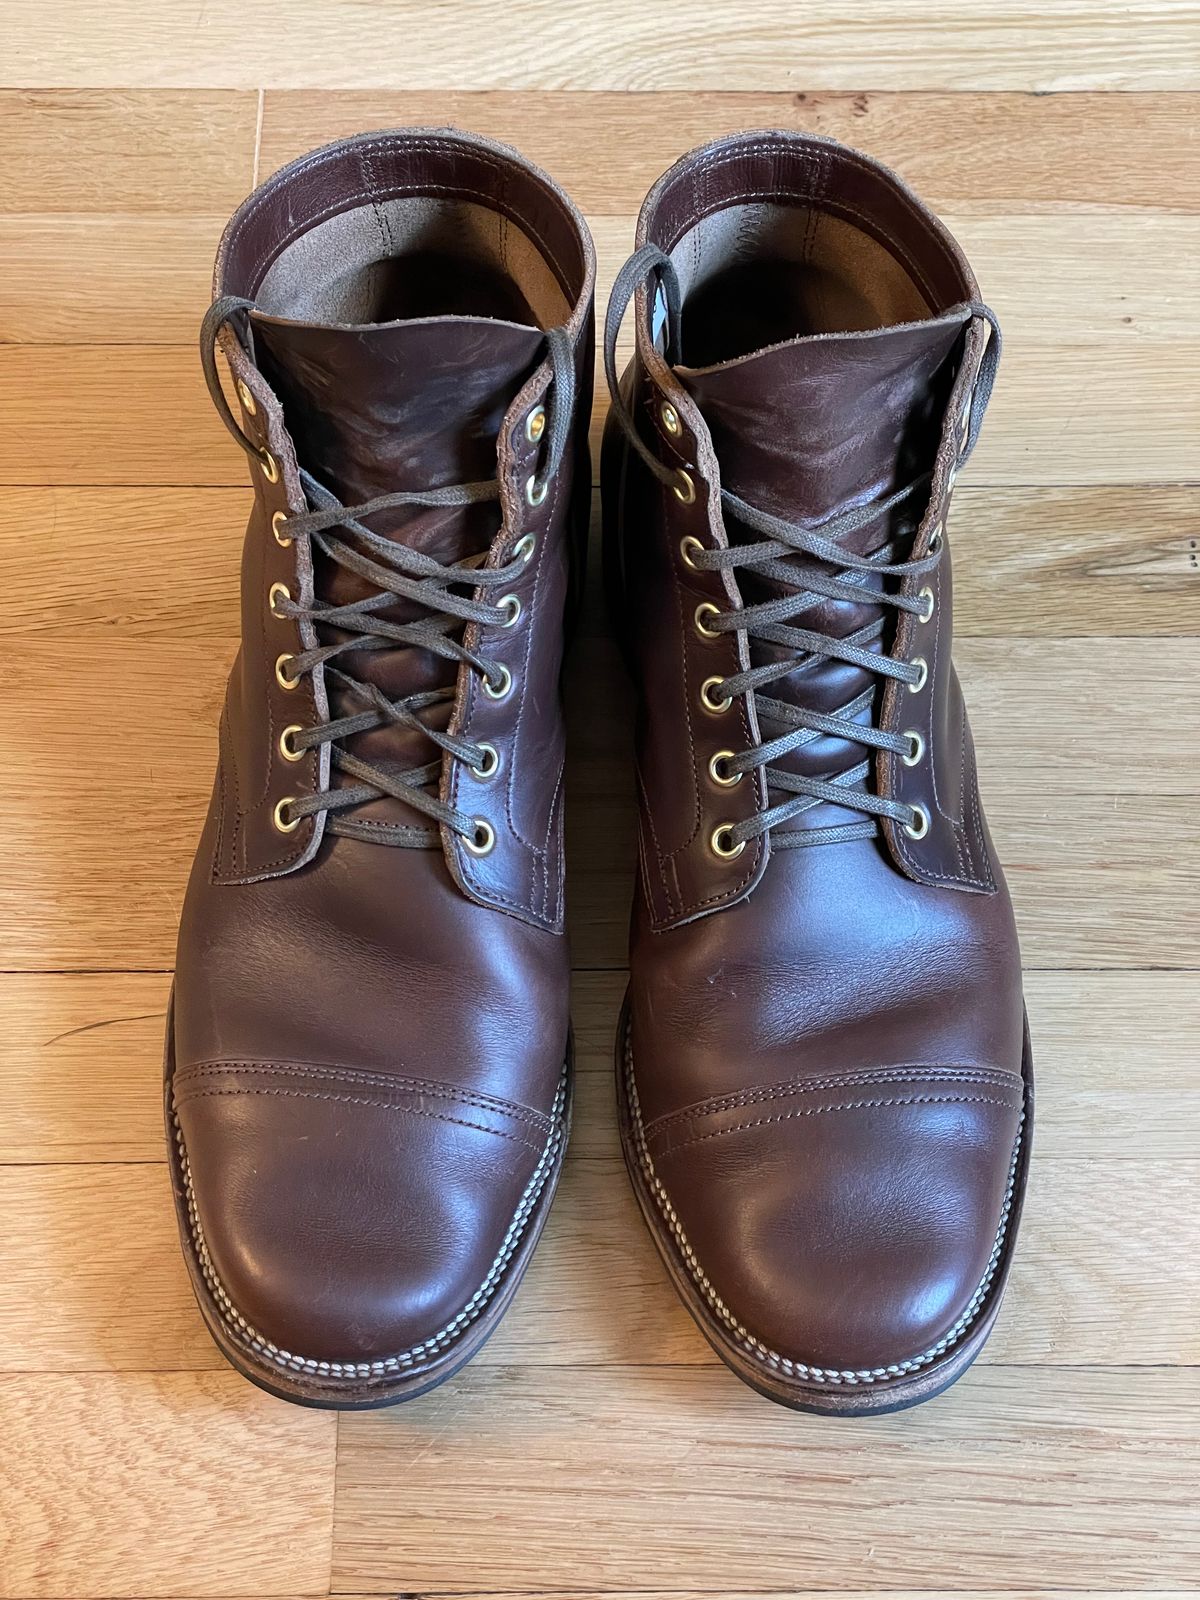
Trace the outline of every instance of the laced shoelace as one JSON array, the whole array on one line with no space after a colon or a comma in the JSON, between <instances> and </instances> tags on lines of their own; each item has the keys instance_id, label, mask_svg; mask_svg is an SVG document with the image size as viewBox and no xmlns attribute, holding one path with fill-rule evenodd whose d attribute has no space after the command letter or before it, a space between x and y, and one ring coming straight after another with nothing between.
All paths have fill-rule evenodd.
<instances>
[{"instance_id":1,"label":"laced shoelace","mask_svg":"<svg viewBox=\"0 0 1200 1600\"><path fill-rule=\"evenodd\" d=\"M426 717L431 708L455 699L451 686L391 698L334 661L353 652L415 647L469 666L481 676L485 694L503 700L513 687L509 669L467 646L460 634L469 622L485 628L512 628L521 614L517 595L504 592L532 557L535 542L530 534L518 541L508 562L495 568L480 565L478 556L448 565L364 525L372 515L402 507L454 507L501 499L499 479L419 491L394 492L348 507L302 467L299 476L309 509L279 520L278 537L304 542L376 591L344 605L306 604L272 593L271 605L277 616L341 631L348 637L280 658L276 671L286 688L318 667L362 709L292 733L288 753L293 757L328 743L336 767L355 782L290 801L285 829L318 812L339 813L388 795L459 835L475 853L486 854L495 838L489 824L444 802L432 789L441 775L441 755L417 767L390 770L358 758L340 746L343 739L387 725L412 729L481 777L491 777L499 761L495 748L431 726ZM547 396L545 469L530 486L530 502L537 505L560 465L570 437L576 372L570 336L561 326L545 333L552 376ZM267 455L238 425L221 386L216 357L218 333L255 308L252 300L227 295L214 302L201 325L201 355L207 386L223 423L250 458L262 466ZM440 842L436 827L373 828L366 836L390 844L430 847ZM411 622L394 622L379 614L400 600L416 604L425 613ZM359 832L352 820L327 824L334 832ZM354 535L356 545L336 536L335 529ZM483 591L483 599L457 591Z\"/></svg>"},{"instance_id":2,"label":"laced shoelace","mask_svg":"<svg viewBox=\"0 0 1200 1600\"><path fill-rule=\"evenodd\" d=\"M732 786L744 775L763 768L768 789L787 796L753 817L717 828L712 844L720 855L736 857L750 841L814 806L827 803L865 814L866 822L776 834L775 845L797 846L874 834L877 818L890 818L919 838L926 820L915 808L860 787L870 775L871 757L830 776L817 777L786 771L777 762L822 735L897 755L911 763L922 754L911 735L890 733L858 718L874 714L875 686L829 715L763 693L772 683L827 662L842 662L917 690L924 686L928 669L924 662L898 660L877 648L887 628L886 615L843 637L796 625L796 619L822 600L848 601L929 618L933 591L911 597L897 592L903 580L932 573L941 558L941 539L920 558L897 559L897 539L861 557L838 541L911 502L932 480L926 471L890 495L813 524L793 523L761 509L722 487L722 509L744 527L763 536L761 541L708 550L695 538L684 540L684 559L697 571L734 573L743 568L792 590L775 598L727 611L708 603L697 609L696 626L711 636L738 632L787 652L786 658L706 681L702 692L710 710L725 711L737 697L751 695L761 724L783 731L748 750L725 755L712 774L719 783ZM605 325L604 363L613 411L631 445L656 477L674 489L680 482L678 471L661 462L645 443L620 392L616 361L617 336L630 300L646 278L656 273L663 294L667 352L680 350L682 294L673 262L659 247L647 243L629 259L614 282ZM968 434L957 459L960 468L974 449L998 365L1002 340L997 319L987 305L973 301L962 306L963 319L983 318L991 329L970 408ZM821 565L798 568L791 559L799 554Z\"/></svg>"}]
</instances>

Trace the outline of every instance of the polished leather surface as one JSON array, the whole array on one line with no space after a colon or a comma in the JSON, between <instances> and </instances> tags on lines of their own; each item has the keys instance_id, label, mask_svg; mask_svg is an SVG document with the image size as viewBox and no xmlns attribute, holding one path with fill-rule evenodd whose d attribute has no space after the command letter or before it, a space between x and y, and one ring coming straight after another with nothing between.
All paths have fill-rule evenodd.
<instances>
[{"instance_id":1,"label":"polished leather surface","mask_svg":"<svg viewBox=\"0 0 1200 1600\"><path fill-rule=\"evenodd\" d=\"M895 255L925 296L929 317L901 326L793 333L722 363L689 366L687 300L682 352L655 345L650 292L636 298L636 357L622 384L643 438L667 466L687 468L698 492L686 505L652 475L609 423L603 474L609 578L639 693L640 866L632 929L628 1032L620 1052L628 1157L652 1227L692 1310L734 1368L785 1402L835 1410L851 1386L870 1387L872 1404L895 1405L986 1330L1007 1265L1029 1131L1019 954L1010 902L979 805L970 735L952 662L948 503L984 337L963 306L978 295L968 267L946 232L890 172L825 140L771 132L734 137L684 157L650 192L636 239L671 251L703 216L764 199L852 220ZM930 828L919 841L888 821L868 837L837 837L797 848L796 833L863 822L852 807L820 802L725 861L710 848L715 825L755 817L772 803L761 771L723 788L708 775L711 757L763 739L750 695L715 715L698 704L701 683L779 658L781 649L735 632L704 639L692 621L697 604L752 605L788 590L758 574L694 571L680 555L685 536L713 549L759 538L722 510L721 485L786 520L816 522L880 499L924 471L933 476L910 513L867 519L845 546L865 555L889 540L918 558L941 543L931 619L888 622L876 647L904 660L927 658L929 679L917 694L848 664L808 657L771 694L826 715L865 695L857 722L922 733L926 757L915 766L823 734L787 754L785 768L822 778L870 757L869 789L929 808ZM843 638L880 618L875 577L856 601L814 597L801 625ZM673 435L660 422L664 399L680 419Z\"/></svg>"},{"instance_id":2,"label":"polished leather surface","mask_svg":"<svg viewBox=\"0 0 1200 1600\"><path fill-rule=\"evenodd\" d=\"M277 483L258 470L243 565L243 641L222 720L219 773L182 913L169 1061L185 1243L210 1324L242 1370L290 1397L327 1404L403 1397L403 1383L436 1375L504 1300L508 1263L545 1213L565 1138L568 958L563 930L560 662L576 529L591 485L586 452L594 268L590 238L567 198L511 150L449 131L411 130L347 141L283 169L234 215L218 256L217 292L252 296L285 242L321 218L387 195L461 195L499 210L545 248L567 304L582 396L561 470L541 506L529 506L523 488L542 457L524 422L551 382L542 333L528 326L463 315L349 328L253 314L254 360L231 338L223 346L252 399L240 422L280 465ZM475 672L414 647L355 652L354 671L393 698L442 685L453 697L432 712L469 740L491 740L502 763L494 780L466 779L444 755L441 794L495 826L496 849L478 859L444 826L440 848L405 848L387 840L421 817L390 796L341 812L335 829L320 812L282 836L271 821L276 802L338 784L327 750L287 763L278 752L281 727L345 714L344 693L320 666L287 690L275 678L276 655L320 643L312 625L279 620L267 604L270 584L284 581L305 603L347 604L372 591L362 578L272 536L272 514L305 507L297 471L309 470L346 502L499 476L501 503L393 508L372 525L445 563L472 557L500 566L529 534L535 550L513 587L522 601L518 627L490 630L480 650L511 667L515 689L503 702L478 696ZM391 725L352 735L342 745L377 766L412 767L439 755L414 729ZM409 622L418 608L398 601L385 614Z\"/></svg>"}]
</instances>

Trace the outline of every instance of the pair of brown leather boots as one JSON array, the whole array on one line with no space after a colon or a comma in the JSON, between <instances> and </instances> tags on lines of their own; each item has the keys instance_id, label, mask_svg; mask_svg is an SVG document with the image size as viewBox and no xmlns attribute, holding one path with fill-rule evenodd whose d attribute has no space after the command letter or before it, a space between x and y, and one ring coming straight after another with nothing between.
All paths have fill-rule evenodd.
<instances>
[{"instance_id":1,"label":"pair of brown leather boots","mask_svg":"<svg viewBox=\"0 0 1200 1600\"><path fill-rule=\"evenodd\" d=\"M250 462L255 494L242 571L242 641L221 723L216 789L185 902L167 1047L166 1112L183 1243L201 1310L228 1360L271 1393L310 1405L371 1408L426 1391L478 1351L511 1300L544 1224L567 1145L572 1080L563 881L562 640L580 590L589 506L595 255L583 218L556 184L509 149L447 129L359 136L295 161L248 198L225 231L201 347L214 402ZM1029 1147L1032 1092L1013 913L980 809L970 735L953 666L947 517L953 482L977 437L1000 346L995 322L955 241L892 173L829 140L769 131L729 137L684 157L653 186L610 302L603 348L612 401L602 465L611 614L638 686L639 875L617 1069L620 1127L636 1197L680 1296L717 1352L748 1384L784 1404L825 1413L885 1412L939 1392L973 1361L993 1324L1012 1253ZM616 334L632 300L637 354L618 381ZM237 412L220 387L216 346L231 366Z\"/></svg>"}]
</instances>

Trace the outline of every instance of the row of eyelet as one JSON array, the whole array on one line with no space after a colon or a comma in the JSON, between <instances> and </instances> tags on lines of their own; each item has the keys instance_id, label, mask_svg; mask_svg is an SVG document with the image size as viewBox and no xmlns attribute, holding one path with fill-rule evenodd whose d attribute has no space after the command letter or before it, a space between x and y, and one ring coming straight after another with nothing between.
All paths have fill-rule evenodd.
<instances>
[{"instance_id":1,"label":"row of eyelet","mask_svg":"<svg viewBox=\"0 0 1200 1600\"><path fill-rule=\"evenodd\" d=\"M484 857L490 854L496 843L496 831L486 819L477 816L473 819L475 830L473 837L462 837L463 848L476 857ZM480 740L476 746L485 754L485 763L468 769L477 780L485 782L494 777L500 766L499 751L490 743ZM507 699L513 687L513 677L509 667L500 663L500 683L494 687L490 678L483 678L482 690L487 697L498 702ZM526 416L525 437L531 444L537 444L543 436L546 420L545 408L539 404ZM514 627L522 614L521 601L515 593L500 597L496 605L508 613L500 625L506 629ZM529 507L536 508L545 501L549 486L548 481L539 481L534 473L528 478L525 487L525 497ZM527 533L519 539L513 549L513 555L528 565L536 551L537 540L535 534Z\"/></svg>"},{"instance_id":2,"label":"row of eyelet","mask_svg":"<svg viewBox=\"0 0 1200 1600\"><path fill-rule=\"evenodd\" d=\"M707 678L701 685L699 696L703 709L712 714L722 714L732 707L732 698L715 694L725 680L718 675ZM710 835L710 848L723 860L737 859L745 848L745 841L729 845L733 824L721 822ZM713 781L723 787L732 787L741 781L742 773L729 774L724 764L735 756L732 751L719 751L709 760L708 771ZM694 612L694 625L698 635L706 641L720 637L720 631L706 626L706 619L720 615L719 608L709 602L702 602ZM930 820L928 811L922 804L912 806L913 822L903 825L905 832L914 839L922 839L928 831ZM910 742L910 751L899 758L908 766L916 766L925 754L925 741L917 730L907 730L905 736ZM703 551L704 545L692 535L684 535L679 544L681 559L690 570L699 571L692 553ZM918 679L905 685L910 693L918 693L928 682L928 663L924 657L913 657L911 664L919 669ZM916 615L920 623L927 624L934 614L935 598L931 588L925 585L916 597L925 602L924 610ZM929 550L936 549L941 540L942 526L940 522L931 535ZM678 423L673 409L665 405L662 409L663 422L669 432L676 432L666 415L667 410Z\"/></svg>"},{"instance_id":3,"label":"row of eyelet","mask_svg":"<svg viewBox=\"0 0 1200 1600\"><path fill-rule=\"evenodd\" d=\"M733 823L723 822L713 828L709 838L710 849L722 860L736 860L745 850L745 841L732 842ZM741 783L744 773L730 773L726 763L736 758L732 750L720 750L711 757L708 764L709 777L720 787L731 788ZM703 709L712 714L720 714L732 708L732 698L713 694L724 682L723 676L715 675L704 680L698 693ZM721 637L721 631L707 626L708 620L720 616L720 609L711 602L702 602L696 607L693 617L695 632L707 642ZM680 557L690 571L700 571L693 558L693 553L702 553L705 547L694 535L685 535L679 542ZM694 482L686 471L678 469L678 483L672 487L676 496L682 503L692 503L696 498ZM676 436L681 430L677 412L665 401L659 412L666 432Z\"/></svg>"},{"instance_id":4,"label":"row of eyelet","mask_svg":"<svg viewBox=\"0 0 1200 1600\"><path fill-rule=\"evenodd\" d=\"M925 837L930 827L930 816L927 808L921 803L911 805L912 821L901 825L904 832L912 839L919 840ZM918 730L906 730L904 737L910 741L910 750L898 757L905 766L915 767L923 760L926 749L925 740ZM917 598L925 603L923 611L915 614L920 625L929 624L934 614L936 601L932 587L924 586L918 593ZM911 664L919 668L918 680L905 685L910 693L919 693L928 682L928 663L924 657L913 657ZM927 548L929 554L933 554L940 548L944 535L944 519L937 522L930 535Z\"/></svg>"}]
</instances>

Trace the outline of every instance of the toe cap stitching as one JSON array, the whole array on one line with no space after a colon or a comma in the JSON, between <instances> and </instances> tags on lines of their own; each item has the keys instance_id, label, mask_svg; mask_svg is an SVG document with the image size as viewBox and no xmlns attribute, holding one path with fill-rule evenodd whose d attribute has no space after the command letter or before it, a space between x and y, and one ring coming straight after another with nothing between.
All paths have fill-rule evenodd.
<instances>
[{"instance_id":1,"label":"toe cap stitching","mask_svg":"<svg viewBox=\"0 0 1200 1600\"><path fill-rule=\"evenodd\" d=\"M827 1074L805 1080L783 1081L704 1099L649 1120L646 1124L647 1136L652 1137L681 1122L691 1122L709 1115L796 1096L883 1085L958 1084L1019 1091L1021 1082L1013 1073L1001 1068L936 1065L906 1065Z\"/></svg>"},{"instance_id":2,"label":"toe cap stitching","mask_svg":"<svg viewBox=\"0 0 1200 1600\"><path fill-rule=\"evenodd\" d=\"M299 1356L271 1342L241 1315L225 1288L212 1261L200 1221L182 1127L177 1114L172 1115L190 1237L204 1282L213 1296L222 1323L237 1343L282 1369L324 1379L373 1379L398 1375L447 1349L482 1312L498 1288L501 1276L517 1250L527 1222L545 1186L565 1138L568 1075L565 1067L554 1106L553 1127L486 1277L460 1312L432 1336L394 1355L368 1361L327 1361Z\"/></svg>"},{"instance_id":3,"label":"toe cap stitching","mask_svg":"<svg viewBox=\"0 0 1200 1600\"><path fill-rule=\"evenodd\" d=\"M256 1074L266 1076L305 1077L382 1090L419 1092L480 1110L499 1112L515 1120L532 1123L545 1133L549 1133L553 1120L541 1111L504 1098L462 1088L444 1081L344 1067L322 1063L229 1060L200 1062L176 1069L174 1080L176 1089L206 1079Z\"/></svg>"},{"instance_id":4,"label":"toe cap stitching","mask_svg":"<svg viewBox=\"0 0 1200 1600\"><path fill-rule=\"evenodd\" d=\"M756 1128L829 1113L888 1107L959 1104L996 1106L1011 1110L1020 1109L1020 1102L1013 1099L951 1094L882 1097L801 1108L701 1133L668 1146L661 1154L674 1154L705 1141Z\"/></svg>"},{"instance_id":5,"label":"toe cap stitching","mask_svg":"<svg viewBox=\"0 0 1200 1600\"><path fill-rule=\"evenodd\" d=\"M224 1089L210 1087L188 1090L178 1097L178 1104L190 1103L201 1098L269 1096L332 1102L379 1109L422 1117L492 1135L517 1143L539 1155L542 1147L517 1133L437 1112L425 1107L351 1095L339 1095L323 1091L282 1088L238 1086Z\"/></svg>"},{"instance_id":6,"label":"toe cap stitching","mask_svg":"<svg viewBox=\"0 0 1200 1600\"><path fill-rule=\"evenodd\" d=\"M666 1189L655 1170L646 1145L634 1072L630 1031L627 1024L625 1039L625 1068L631 1126L641 1173L682 1257L684 1267L704 1299L738 1343L752 1358L790 1378L844 1387L868 1386L908 1375L924 1369L964 1337L984 1304L1002 1258L1015 1194L1026 1114L1023 1107L1019 1116L1000 1219L987 1267L970 1301L954 1325L933 1346L906 1360L870 1368L825 1368L787 1358L755 1337L733 1314L711 1282L693 1250Z\"/></svg>"}]
</instances>

